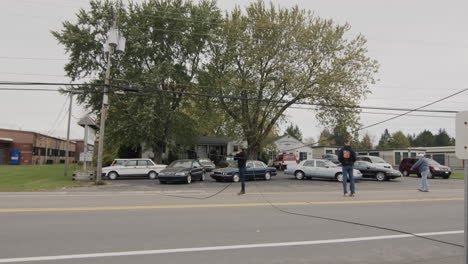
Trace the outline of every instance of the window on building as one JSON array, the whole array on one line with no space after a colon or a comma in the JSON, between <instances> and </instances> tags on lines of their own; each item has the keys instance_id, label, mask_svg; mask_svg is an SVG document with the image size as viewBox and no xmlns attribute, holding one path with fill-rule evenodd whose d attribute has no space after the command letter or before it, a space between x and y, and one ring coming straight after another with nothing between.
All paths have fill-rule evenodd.
<instances>
[{"instance_id":1,"label":"window on building","mask_svg":"<svg viewBox=\"0 0 468 264\"><path fill-rule=\"evenodd\" d=\"M370 151L369 156L377 156L378 157L379 156L379 152L371 152Z\"/></svg>"},{"instance_id":2,"label":"window on building","mask_svg":"<svg viewBox=\"0 0 468 264\"><path fill-rule=\"evenodd\" d=\"M233 152L238 152L239 150L239 146L238 145L234 145L233 148Z\"/></svg>"},{"instance_id":3,"label":"window on building","mask_svg":"<svg viewBox=\"0 0 468 264\"><path fill-rule=\"evenodd\" d=\"M324 152L327 154L333 154L333 150L332 150L329 149Z\"/></svg>"}]
</instances>

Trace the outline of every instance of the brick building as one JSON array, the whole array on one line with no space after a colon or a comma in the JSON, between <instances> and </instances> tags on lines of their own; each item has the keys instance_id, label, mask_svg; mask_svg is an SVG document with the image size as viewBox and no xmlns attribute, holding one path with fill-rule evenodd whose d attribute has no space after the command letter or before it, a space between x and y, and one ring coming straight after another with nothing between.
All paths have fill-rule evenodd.
<instances>
[{"instance_id":1,"label":"brick building","mask_svg":"<svg viewBox=\"0 0 468 264\"><path fill-rule=\"evenodd\" d=\"M6 165L10 164L11 155L11 151L15 149L19 150L21 152L19 165L33 165L54 164L65 163L66 155L66 140L61 139L34 132L6 129L0 129L0 165ZM70 163L76 162L75 156L76 148L76 143L70 140L70 153L68 158Z\"/></svg>"}]
</instances>

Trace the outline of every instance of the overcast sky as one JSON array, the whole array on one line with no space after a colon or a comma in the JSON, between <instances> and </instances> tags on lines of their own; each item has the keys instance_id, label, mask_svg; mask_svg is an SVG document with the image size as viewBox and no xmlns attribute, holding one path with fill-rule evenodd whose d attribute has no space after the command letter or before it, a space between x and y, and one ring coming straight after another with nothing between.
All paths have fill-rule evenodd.
<instances>
[{"instance_id":1,"label":"overcast sky","mask_svg":"<svg viewBox=\"0 0 468 264\"><path fill-rule=\"evenodd\" d=\"M311 0L304 1L292 0L276 0L272 2L285 6L298 5L303 8L312 10L320 17L331 18L340 23L350 23L353 34L362 33L368 40L369 55L380 62L379 82L371 87L372 93L361 105L368 106L416 108L468 87L468 17L465 13L468 9L468 0L431 1L423 0ZM61 29L61 22L65 20L75 21L75 14L79 8L89 6L85 0L0 0L0 81L68 82L63 69L67 57L63 49L51 35L49 31ZM66 122L67 100L65 96L53 93L37 92L0 91L0 128L30 130L62 137L66 137ZM401 130L405 133L417 133L427 128L435 133L440 128L445 128L451 136L455 136L453 114L415 113L424 116L407 116L367 129L376 143L385 128L389 128L390 132ZM292 109L287 112L289 121L299 126L305 138L310 137L316 138L322 129L315 120L313 111ZM442 110L468 110L468 92L426 108ZM72 138L83 138L83 130L74 123L86 113L82 107L73 105ZM360 119L365 126L392 117L387 115L363 113ZM222 0L217 2L221 9L231 9L236 5L243 7L251 1L244 0ZM365 112L379 112L373 109ZM437 117L441 115L453 117Z\"/></svg>"}]
</instances>

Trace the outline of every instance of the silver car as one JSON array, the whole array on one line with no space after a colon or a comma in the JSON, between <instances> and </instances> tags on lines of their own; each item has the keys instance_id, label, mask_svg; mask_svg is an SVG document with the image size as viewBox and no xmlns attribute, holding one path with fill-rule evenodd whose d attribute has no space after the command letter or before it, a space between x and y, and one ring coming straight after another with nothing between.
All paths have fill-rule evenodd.
<instances>
[{"instance_id":1,"label":"silver car","mask_svg":"<svg viewBox=\"0 0 468 264\"><path fill-rule=\"evenodd\" d=\"M296 179L301 180L307 178L320 178L333 179L340 182L343 182L342 167L338 166L329 160L318 159L312 160L305 160L301 162L296 166L285 169L285 174L290 175L294 175ZM353 169L353 175L355 179L362 179L362 174L359 170Z\"/></svg>"}]
</instances>

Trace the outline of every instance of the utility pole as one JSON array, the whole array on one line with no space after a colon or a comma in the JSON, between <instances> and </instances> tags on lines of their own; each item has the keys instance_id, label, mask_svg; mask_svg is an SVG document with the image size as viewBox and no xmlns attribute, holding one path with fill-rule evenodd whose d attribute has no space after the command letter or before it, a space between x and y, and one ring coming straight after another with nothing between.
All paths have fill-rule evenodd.
<instances>
[{"instance_id":1,"label":"utility pole","mask_svg":"<svg viewBox=\"0 0 468 264\"><path fill-rule=\"evenodd\" d=\"M98 158L97 163L97 174L95 178L96 182L101 181L102 175L102 164L103 146L104 142L105 124L106 113L108 102L108 86L110 82L111 58L113 50L112 45L109 45L109 49L107 61L106 71L105 84L101 112L101 116L99 132Z\"/></svg>"},{"instance_id":2,"label":"utility pole","mask_svg":"<svg viewBox=\"0 0 468 264\"><path fill-rule=\"evenodd\" d=\"M70 142L70 132L71 116L72 108L73 96L73 92L70 91L70 97L69 108L68 119L67 130L66 149L65 165L64 170L64 176L67 176L68 171L68 167L70 154L69 148Z\"/></svg>"},{"instance_id":3,"label":"utility pole","mask_svg":"<svg viewBox=\"0 0 468 264\"><path fill-rule=\"evenodd\" d=\"M464 246L465 252L464 257L464 263L468 264L468 111L457 112L455 121L456 131L456 145L455 147L456 155L458 158L463 160L464 172L464 181L465 185L464 192L464 240L465 244Z\"/></svg>"},{"instance_id":4,"label":"utility pole","mask_svg":"<svg viewBox=\"0 0 468 264\"><path fill-rule=\"evenodd\" d=\"M116 24L117 24L115 19L111 28L109 32L107 41L104 45L104 51L108 52L107 61L104 91L101 112L101 116L99 132L98 158L97 163L96 182L101 181L102 177L102 168L103 148L104 142L105 126L106 112L108 104L108 87L110 83L111 60L114 48L118 51L124 51L125 47L125 39L118 30Z\"/></svg>"}]
</instances>

